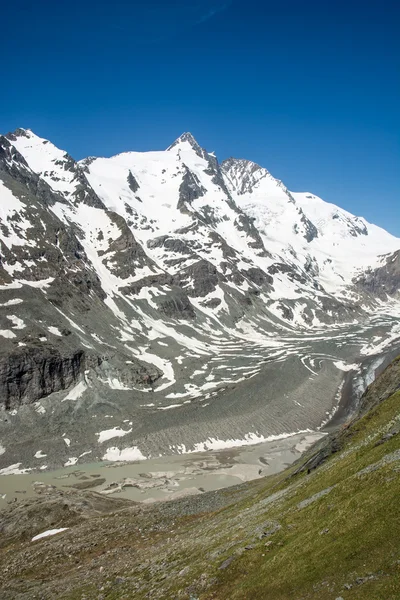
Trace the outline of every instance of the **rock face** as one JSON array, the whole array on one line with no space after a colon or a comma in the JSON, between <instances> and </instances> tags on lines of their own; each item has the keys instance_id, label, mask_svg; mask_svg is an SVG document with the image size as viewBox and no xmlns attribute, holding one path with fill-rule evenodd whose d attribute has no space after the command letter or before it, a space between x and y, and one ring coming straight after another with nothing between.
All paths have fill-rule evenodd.
<instances>
[{"instance_id":1,"label":"rock face","mask_svg":"<svg viewBox=\"0 0 400 600\"><path fill-rule=\"evenodd\" d=\"M278 435L287 424L285 410L297 429L309 427L307 410L294 402L276 411L276 422L263 414L275 402L286 401L291 389L282 395L271 383L277 372L274 366L266 379L274 395L267 401L257 392L247 393L254 379L273 361L291 368L288 379L305 388L311 374L332 368L332 361L348 358L342 336L354 336L353 351L367 341L366 325L377 310L391 316L399 305L399 240L381 229L308 193L294 193L265 169L250 161L231 158L220 164L215 154L202 148L190 133L179 137L166 151L145 153L129 152L109 158L90 158L79 161L29 130L20 129L0 139L0 405L9 413L22 406L14 425L0 419L0 447L17 434L28 448L34 430L42 432L50 422L54 431L73 429L71 437L79 442L74 455L64 456L68 449L63 441L55 453L58 463L90 452L100 431L115 430L121 444L111 437L110 448L98 446L91 458L135 455L138 439L145 443L147 454L201 447L207 437L227 439L251 435L257 421L263 435ZM317 427L333 404L328 393L328 404L311 414ZM376 336L393 333L391 317L377 324ZM246 407L235 395L246 378ZM19 457L4 453L0 458L7 465L19 462ZM36 413L33 405L41 400L46 413ZM223 396L229 404L213 404ZM299 359L296 367L291 363L293 355ZM107 419L119 419L114 428Z\"/></svg>"},{"instance_id":2,"label":"rock face","mask_svg":"<svg viewBox=\"0 0 400 600\"><path fill-rule=\"evenodd\" d=\"M185 209L187 204L191 204L195 200L202 196L206 193L206 189L200 185L199 178L186 167L184 173L181 184L179 190L179 198L177 206L180 210Z\"/></svg>"},{"instance_id":3,"label":"rock face","mask_svg":"<svg viewBox=\"0 0 400 600\"><path fill-rule=\"evenodd\" d=\"M355 279L355 283L366 292L382 299L395 295L399 291L400 271L400 250L390 255L382 257L382 266L380 266L375 269L369 269L359 277Z\"/></svg>"},{"instance_id":4,"label":"rock face","mask_svg":"<svg viewBox=\"0 0 400 600\"><path fill-rule=\"evenodd\" d=\"M7 355L0 358L0 396L3 406L7 409L13 409L22 404L32 403L55 392L67 389L78 380L84 369L85 363L85 354L81 348L68 355L63 355L55 348L47 344L41 344L36 346L22 347Z\"/></svg>"}]
</instances>

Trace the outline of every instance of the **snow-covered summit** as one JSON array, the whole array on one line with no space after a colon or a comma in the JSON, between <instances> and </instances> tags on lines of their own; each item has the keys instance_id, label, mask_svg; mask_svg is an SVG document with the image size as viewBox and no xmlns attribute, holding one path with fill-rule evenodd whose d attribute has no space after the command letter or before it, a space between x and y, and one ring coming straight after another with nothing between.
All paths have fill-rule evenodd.
<instances>
[{"instance_id":1,"label":"snow-covered summit","mask_svg":"<svg viewBox=\"0 0 400 600\"><path fill-rule=\"evenodd\" d=\"M207 265L206 270L214 269L217 275L213 284L199 287L225 299L221 302L213 301L215 315L219 314L228 299L226 312L234 314L233 305L254 286L262 292L264 305L280 317L290 316L294 300L303 298L309 303L322 306L321 296L341 298L341 302L360 302L364 292L355 288L353 283L362 273L380 267L382 258L400 248L400 241L383 230L312 194L292 192L266 169L249 160L231 158L219 163L215 155L204 150L189 131L183 134L165 151L149 152L125 152L109 158L90 157L77 163L69 154L27 129L19 129L6 137L23 157L31 169L57 193L64 197L65 202L56 204L52 210L59 218L83 231L82 242L109 294L113 293L112 277L122 269L108 260L105 272L106 256L111 255L111 241L127 230L140 248L140 269L146 268L152 273L166 273L174 276L195 265ZM200 275L199 266L181 286L190 296ZM124 269L130 282L137 270L133 265ZM303 322L310 320L304 312ZM115 283L117 290L122 283Z\"/></svg>"},{"instance_id":2,"label":"snow-covered summit","mask_svg":"<svg viewBox=\"0 0 400 600\"><path fill-rule=\"evenodd\" d=\"M66 151L59 149L49 141L38 136L29 129L25 129L19 128L13 133L7 135L7 137L25 159L33 171L39 175L56 191L63 192L69 194L74 184L75 174L73 168L73 160Z\"/></svg>"},{"instance_id":3,"label":"snow-covered summit","mask_svg":"<svg viewBox=\"0 0 400 600\"><path fill-rule=\"evenodd\" d=\"M175 148L181 148L185 146L189 147L195 151L196 153L201 155L203 152L203 150L198 143L194 137L190 132L185 132L174 141L167 149L167 152Z\"/></svg>"}]
</instances>

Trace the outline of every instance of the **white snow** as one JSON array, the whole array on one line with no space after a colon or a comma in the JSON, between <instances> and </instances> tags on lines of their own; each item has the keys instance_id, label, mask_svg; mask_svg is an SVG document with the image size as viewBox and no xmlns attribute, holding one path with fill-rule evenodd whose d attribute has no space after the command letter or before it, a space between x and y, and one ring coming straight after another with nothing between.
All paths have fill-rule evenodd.
<instances>
[{"instance_id":1,"label":"white snow","mask_svg":"<svg viewBox=\"0 0 400 600\"><path fill-rule=\"evenodd\" d=\"M377 344L377 340L370 340L361 347L360 354L366 356L376 354L381 352L391 344L395 340L400 337L400 322L396 322L398 323L394 323L389 334L378 343Z\"/></svg>"},{"instance_id":2,"label":"white snow","mask_svg":"<svg viewBox=\"0 0 400 600\"><path fill-rule=\"evenodd\" d=\"M60 330L57 327L53 326L49 326L48 328L49 332L53 334L54 335L58 336L62 336L62 334Z\"/></svg>"},{"instance_id":3,"label":"white snow","mask_svg":"<svg viewBox=\"0 0 400 600\"><path fill-rule=\"evenodd\" d=\"M125 448L120 450L116 447L112 447L108 448L106 452L102 458L102 460L114 462L117 461L129 462L146 460L146 456L144 456L137 446L133 446L135 447Z\"/></svg>"},{"instance_id":4,"label":"white snow","mask_svg":"<svg viewBox=\"0 0 400 600\"><path fill-rule=\"evenodd\" d=\"M0 336L11 339L16 337L16 334L10 330L0 330Z\"/></svg>"},{"instance_id":5,"label":"white snow","mask_svg":"<svg viewBox=\"0 0 400 600\"><path fill-rule=\"evenodd\" d=\"M70 457L66 463L64 463L64 467L73 466L78 462L79 458L80 457Z\"/></svg>"},{"instance_id":6,"label":"white snow","mask_svg":"<svg viewBox=\"0 0 400 600\"><path fill-rule=\"evenodd\" d=\"M40 289L44 289L48 287L54 280L53 276L43 280L32 281L24 280L19 280L20 285L26 285L33 288Z\"/></svg>"},{"instance_id":7,"label":"white snow","mask_svg":"<svg viewBox=\"0 0 400 600\"><path fill-rule=\"evenodd\" d=\"M17 305L22 303L24 301L21 299L17 298L13 298L4 303L0 304L1 307L4 307Z\"/></svg>"},{"instance_id":8,"label":"white snow","mask_svg":"<svg viewBox=\"0 0 400 600\"><path fill-rule=\"evenodd\" d=\"M47 454L43 453L42 450L39 450L34 454L34 458L39 459L39 458L43 458L47 456Z\"/></svg>"},{"instance_id":9,"label":"white snow","mask_svg":"<svg viewBox=\"0 0 400 600\"><path fill-rule=\"evenodd\" d=\"M15 315L7 315L7 317L5 317L13 323L13 329L21 329L25 328L25 324L24 321Z\"/></svg>"},{"instance_id":10,"label":"white snow","mask_svg":"<svg viewBox=\"0 0 400 600\"><path fill-rule=\"evenodd\" d=\"M46 413L46 411L42 404L39 402L35 402L34 404L35 412L42 415Z\"/></svg>"},{"instance_id":11,"label":"white snow","mask_svg":"<svg viewBox=\"0 0 400 600\"><path fill-rule=\"evenodd\" d=\"M336 361L332 363L334 364L334 366L340 370L347 372L353 370L358 370L360 365L357 363L350 364L342 361Z\"/></svg>"},{"instance_id":12,"label":"white snow","mask_svg":"<svg viewBox=\"0 0 400 600\"><path fill-rule=\"evenodd\" d=\"M66 152L59 149L50 142L38 136L28 129L25 129L25 135L18 136L12 143L27 161L32 170L41 176L55 191L65 193L70 193L75 190L79 182L75 180L75 173L65 168L65 165L67 161Z\"/></svg>"},{"instance_id":13,"label":"white snow","mask_svg":"<svg viewBox=\"0 0 400 600\"><path fill-rule=\"evenodd\" d=\"M31 471L33 469L29 468L23 468L21 469L20 467L22 463L20 462L11 465L2 469L0 469L0 475L16 475L25 474Z\"/></svg>"},{"instance_id":14,"label":"white snow","mask_svg":"<svg viewBox=\"0 0 400 600\"><path fill-rule=\"evenodd\" d=\"M316 433L309 429L308 429L295 432L276 435L272 435L265 437L257 433L251 432L247 434L241 439L231 439L223 440L211 437L203 442L197 443L194 446L193 450L186 450L185 453L192 453L205 452L211 450L221 450L230 448L254 445L261 443L279 440L289 438L302 433Z\"/></svg>"},{"instance_id":15,"label":"white snow","mask_svg":"<svg viewBox=\"0 0 400 600\"><path fill-rule=\"evenodd\" d=\"M5 246L10 249L14 246L31 246L35 243L28 240L26 234L27 230L32 226L25 216L25 205L17 198L13 194L4 184L1 180L0 182L0 223L4 226L0 228L0 239ZM3 266L7 270L9 270L9 265L5 262Z\"/></svg>"},{"instance_id":16,"label":"white snow","mask_svg":"<svg viewBox=\"0 0 400 600\"><path fill-rule=\"evenodd\" d=\"M117 437L122 437L132 432L132 428L126 431L122 429L119 427L114 427L114 428L107 430L102 431L99 433L95 433L98 437L98 442L99 444L109 440L110 439Z\"/></svg>"},{"instance_id":17,"label":"white snow","mask_svg":"<svg viewBox=\"0 0 400 600\"><path fill-rule=\"evenodd\" d=\"M161 391L171 386L175 382L175 378L174 371L171 361L160 357L154 354L148 352L145 348L141 348L135 349L127 345L125 345L134 355L142 361L150 363L154 365L160 369L163 373L163 379L166 380L165 383L159 385L154 391Z\"/></svg>"},{"instance_id":18,"label":"white snow","mask_svg":"<svg viewBox=\"0 0 400 600\"><path fill-rule=\"evenodd\" d=\"M63 400L63 402L69 400L75 401L75 400L79 399L87 388L87 386L86 382L82 380L71 389L68 394Z\"/></svg>"},{"instance_id":19,"label":"white snow","mask_svg":"<svg viewBox=\"0 0 400 600\"><path fill-rule=\"evenodd\" d=\"M106 380L100 379L100 381L107 384L111 389L120 390L129 390L131 389L118 379L119 378L113 377L108 377L108 379Z\"/></svg>"},{"instance_id":20,"label":"white snow","mask_svg":"<svg viewBox=\"0 0 400 600\"><path fill-rule=\"evenodd\" d=\"M93 452L90 450L89 451L85 451L79 455L79 458L82 458L84 456L89 455Z\"/></svg>"},{"instance_id":21,"label":"white snow","mask_svg":"<svg viewBox=\"0 0 400 600\"><path fill-rule=\"evenodd\" d=\"M55 535L64 531L68 530L70 528L57 528L59 529L55 529L47 530L33 537L31 541L33 542L43 538Z\"/></svg>"}]
</instances>

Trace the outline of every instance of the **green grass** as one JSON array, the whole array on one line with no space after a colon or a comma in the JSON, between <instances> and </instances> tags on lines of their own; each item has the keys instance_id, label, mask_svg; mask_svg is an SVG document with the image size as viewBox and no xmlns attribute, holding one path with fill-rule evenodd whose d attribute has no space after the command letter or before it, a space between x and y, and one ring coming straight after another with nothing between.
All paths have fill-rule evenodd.
<instances>
[{"instance_id":1,"label":"green grass","mask_svg":"<svg viewBox=\"0 0 400 600\"><path fill-rule=\"evenodd\" d=\"M300 475L295 478L301 484L296 493L268 510L266 514L270 518L276 518L282 525L281 530L271 537L272 544L266 548L263 541L234 561L219 578L219 583L213 591L201 597L233 600L237 599L334 598L340 596L357 599L381 598L387 600L400 598L400 472L395 470L395 462L360 477L355 474L362 469L381 460L385 455L398 449L400 445L398 436L379 446L374 445L381 435L375 435L400 412L400 392L391 397L343 434L348 441L339 456L333 456L317 471L309 475ZM297 508L298 503L331 486L336 486L330 493L301 510ZM355 584L356 579L373 573L375 577L360 585ZM344 584L353 584L350 590L343 589ZM288 479L279 486L287 485Z\"/></svg>"},{"instance_id":2,"label":"green grass","mask_svg":"<svg viewBox=\"0 0 400 600\"><path fill-rule=\"evenodd\" d=\"M334 600L342 596L346 600L400 600L400 460L382 465L361 476L360 471L377 463L400 448L400 433L381 444L376 444L400 417L400 391L371 409L362 419L355 420L338 433L341 449L315 470L295 474L299 465L293 465L281 473L243 485L240 489L223 491L231 503L219 511L180 517L169 515L167 506L127 509L117 513L89 519L73 528L76 548L65 550L56 539L50 542L58 552L43 544L36 546L28 562L24 553L30 544L13 542L7 549L4 559L22 556L15 586L5 598L18 598L21 587L27 592L21 598L57 597L69 600L103 598L107 600L141 599L180 600ZM303 508L298 504L331 487L331 491ZM259 532L272 528L273 523L280 525L275 533L260 539ZM227 568L220 570L221 564L232 556L232 561ZM400 378L400 362L397 371L392 370L390 376ZM375 385L370 392L375 400L379 386ZM315 450L303 458L304 464ZM117 576L125 578L121 583L116 581Z\"/></svg>"}]
</instances>

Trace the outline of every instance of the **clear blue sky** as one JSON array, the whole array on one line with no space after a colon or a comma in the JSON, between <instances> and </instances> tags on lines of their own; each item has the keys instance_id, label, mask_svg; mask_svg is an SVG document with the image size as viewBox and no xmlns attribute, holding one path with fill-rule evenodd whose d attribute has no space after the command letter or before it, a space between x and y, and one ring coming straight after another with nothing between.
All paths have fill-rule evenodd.
<instances>
[{"instance_id":1,"label":"clear blue sky","mask_svg":"<svg viewBox=\"0 0 400 600\"><path fill-rule=\"evenodd\" d=\"M310 191L400 235L400 2L385 0L283 1L253 0L114 0L110 2L89 0L61 2L20 0L1 4L2 63L0 105L0 131L4 133L19 126L28 127L63 148L78 159L88 155L110 155L127 150L163 149L184 131L191 131L202 146L215 151L221 160L230 156L249 158L266 167L295 191Z\"/></svg>"}]
</instances>

